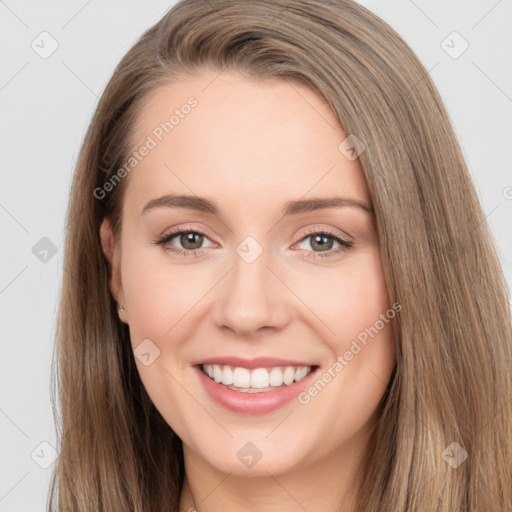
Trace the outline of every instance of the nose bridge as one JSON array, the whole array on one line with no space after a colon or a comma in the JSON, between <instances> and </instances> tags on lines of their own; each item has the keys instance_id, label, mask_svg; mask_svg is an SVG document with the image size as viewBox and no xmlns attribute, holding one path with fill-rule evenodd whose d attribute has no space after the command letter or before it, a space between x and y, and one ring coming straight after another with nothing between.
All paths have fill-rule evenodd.
<instances>
[{"instance_id":1,"label":"nose bridge","mask_svg":"<svg viewBox=\"0 0 512 512\"><path fill-rule=\"evenodd\" d=\"M232 270L226 277L216 304L216 321L219 327L225 326L240 334L252 334L262 327L276 327L281 328L287 321L287 313L289 305L285 303L287 299L283 289L284 287L267 267L271 265L272 255L252 236L247 236L236 248L232 260Z\"/></svg>"}]
</instances>

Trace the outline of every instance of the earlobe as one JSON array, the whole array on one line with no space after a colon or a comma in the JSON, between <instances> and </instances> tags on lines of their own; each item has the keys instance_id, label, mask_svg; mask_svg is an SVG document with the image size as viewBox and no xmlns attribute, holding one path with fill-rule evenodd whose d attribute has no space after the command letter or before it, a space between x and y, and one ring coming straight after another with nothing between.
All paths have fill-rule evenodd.
<instances>
[{"instance_id":1,"label":"earlobe","mask_svg":"<svg viewBox=\"0 0 512 512\"><path fill-rule=\"evenodd\" d=\"M109 287L114 298L121 308L118 307L118 312L120 317L123 322L127 323L124 317L126 313L124 294L123 293L121 277L119 261L119 250L116 246L115 238L109 221L105 217L100 227L100 236L103 252L110 265L110 278Z\"/></svg>"}]
</instances>

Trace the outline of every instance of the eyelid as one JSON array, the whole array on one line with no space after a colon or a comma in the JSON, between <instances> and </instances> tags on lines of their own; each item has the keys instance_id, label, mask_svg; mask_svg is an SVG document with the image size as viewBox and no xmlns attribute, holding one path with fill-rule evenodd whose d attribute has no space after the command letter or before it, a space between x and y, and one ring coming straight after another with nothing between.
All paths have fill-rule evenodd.
<instances>
[{"instance_id":1,"label":"eyelid","mask_svg":"<svg viewBox=\"0 0 512 512\"><path fill-rule=\"evenodd\" d=\"M312 251L300 249L306 253L306 257L317 259L333 257L353 247L353 237L340 231L338 231L330 227L316 225L309 227L301 237L292 247L302 242L306 239L313 235L325 235L335 240L341 246L334 250L322 251ZM170 240L183 233L192 232L199 234L208 239L214 246L217 245L204 230L195 226L189 224L187 225L174 227L165 234L160 236L156 241L151 243L163 246L165 250L183 256L195 256L206 253L207 248L202 248L191 250L187 250L172 246L172 248L166 247Z\"/></svg>"},{"instance_id":2,"label":"eyelid","mask_svg":"<svg viewBox=\"0 0 512 512\"><path fill-rule=\"evenodd\" d=\"M182 232L196 232L206 237L211 240L212 237L203 229L199 227L192 224L187 224L183 225L180 225L170 228L164 232L165 233L157 238L161 239L169 236L179 234Z\"/></svg>"},{"instance_id":3,"label":"eyelid","mask_svg":"<svg viewBox=\"0 0 512 512\"><path fill-rule=\"evenodd\" d=\"M315 225L307 228L305 233L302 236L300 240L301 241L309 235L319 233L325 233L337 237L342 238L348 242L354 240L354 237L347 233L343 231L333 228L325 226L319 225Z\"/></svg>"},{"instance_id":4,"label":"eyelid","mask_svg":"<svg viewBox=\"0 0 512 512\"><path fill-rule=\"evenodd\" d=\"M347 233L328 227L317 225L310 227L308 227L299 240L295 244L304 240L309 235L322 233L327 234L344 239L347 241L353 240L353 237ZM178 234L185 231L196 232L206 237L211 240L210 235L204 230L191 224L187 224L183 226L179 225L175 228L170 228L170 230L157 238L162 239L175 234Z\"/></svg>"}]
</instances>

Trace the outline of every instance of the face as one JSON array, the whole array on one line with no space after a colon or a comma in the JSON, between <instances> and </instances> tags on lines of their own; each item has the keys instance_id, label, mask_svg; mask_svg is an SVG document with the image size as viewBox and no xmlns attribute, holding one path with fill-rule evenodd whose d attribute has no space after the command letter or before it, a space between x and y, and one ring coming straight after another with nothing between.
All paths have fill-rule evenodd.
<instances>
[{"instance_id":1,"label":"face","mask_svg":"<svg viewBox=\"0 0 512 512\"><path fill-rule=\"evenodd\" d=\"M396 358L391 318L396 314L389 301L379 254L379 241L373 215L364 208L372 205L358 160L349 159L338 147L346 137L329 107L307 87L282 81L258 81L226 73L209 74L160 87L148 98L135 128L133 149L142 157L127 176L120 243L113 243L108 220L100 228L104 251L113 265L112 292L124 308L119 315L128 325L140 377L155 406L197 460L224 472L243 475L279 474L337 456L338 461L364 447ZM328 199L344 198L342 202L311 203L311 199Z\"/></svg>"}]
</instances>

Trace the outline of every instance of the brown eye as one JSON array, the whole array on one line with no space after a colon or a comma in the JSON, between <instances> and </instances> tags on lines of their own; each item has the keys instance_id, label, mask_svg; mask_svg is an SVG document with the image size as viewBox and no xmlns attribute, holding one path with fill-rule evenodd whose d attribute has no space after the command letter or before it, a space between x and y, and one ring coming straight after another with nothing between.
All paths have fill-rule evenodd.
<instances>
[{"instance_id":1,"label":"brown eye","mask_svg":"<svg viewBox=\"0 0 512 512\"><path fill-rule=\"evenodd\" d=\"M316 250L322 251L326 251L332 249L334 242L333 237L327 235L321 234L312 235L307 238L311 238L311 247Z\"/></svg>"},{"instance_id":2,"label":"brown eye","mask_svg":"<svg viewBox=\"0 0 512 512\"><path fill-rule=\"evenodd\" d=\"M194 232L184 232L180 234L179 239L181 244L184 249L193 250L201 248L204 238L202 234Z\"/></svg>"},{"instance_id":3,"label":"brown eye","mask_svg":"<svg viewBox=\"0 0 512 512\"><path fill-rule=\"evenodd\" d=\"M163 246L165 250L180 256L198 256L205 251L203 245L205 241L209 242L210 246L214 245L209 239L207 235L195 229L180 229L163 236L152 243Z\"/></svg>"}]
</instances>

